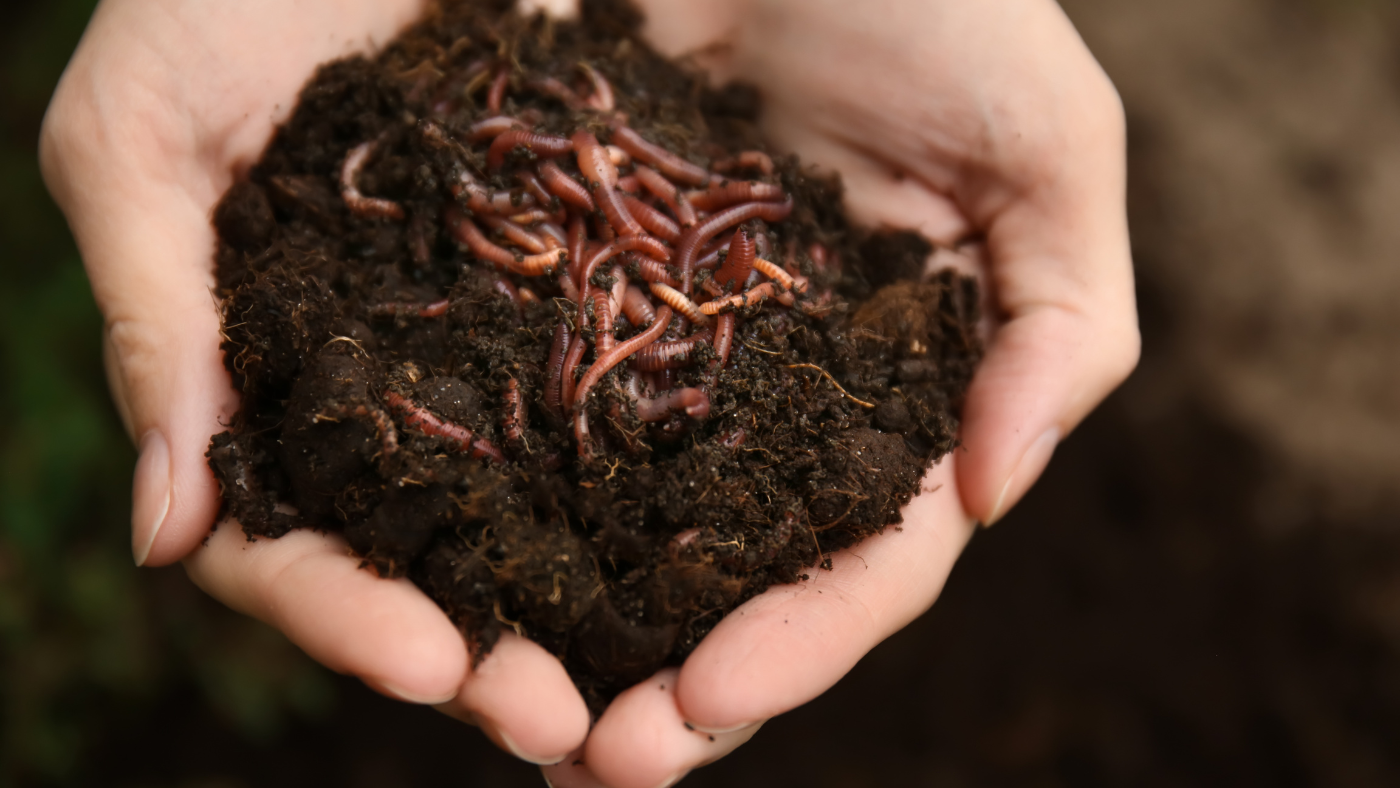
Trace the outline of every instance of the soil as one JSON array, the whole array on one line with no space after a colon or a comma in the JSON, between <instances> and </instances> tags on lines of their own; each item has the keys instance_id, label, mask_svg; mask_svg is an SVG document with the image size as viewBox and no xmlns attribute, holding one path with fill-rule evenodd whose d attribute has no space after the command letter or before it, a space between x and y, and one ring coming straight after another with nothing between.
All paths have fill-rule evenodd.
<instances>
[{"instance_id":1,"label":"soil","mask_svg":"<svg viewBox=\"0 0 1400 788\"><path fill-rule=\"evenodd\" d=\"M791 158L735 155L764 149L754 127L759 98L743 86L711 90L698 75L649 51L637 36L638 15L619 3L586 3L579 25L520 18L504 5L448 3L372 59L351 58L321 67L248 179L231 188L215 213L226 359L243 407L208 452L228 509L252 539L304 527L339 532L381 576L408 576L443 607L484 656L507 626L557 653L596 712L623 688L684 657L727 612L772 584L798 581L832 553L896 523L928 467L954 447L960 401L980 353L976 283L951 272L922 274L932 245L915 234L853 228L842 215L840 184ZM591 275L579 268L623 226L608 210L611 179L635 175L643 157L612 150L615 173L587 159L587 134L625 149L623 125L710 177L709 187L769 194L758 218L724 227L716 268L651 267L639 256L613 258ZM613 344L664 330L657 343L697 340L663 372L608 365L606 315L614 315ZM756 285L775 292L710 316L670 319L655 277L692 290L696 304ZM603 210L587 211L530 189L526 177L552 161ZM554 240L542 223L523 242L492 233L507 215L533 208L588 235ZM655 295L656 322L629 319L608 296L620 277ZM551 139L496 146L474 123L507 115ZM745 242L786 272L744 277ZM638 200L667 215L667 202L628 182ZM662 248L679 260L690 228ZM572 374L558 360L575 346L582 354ZM611 109L593 72L611 86L617 107ZM356 177L343 175L357 154L365 163ZM560 139L575 141L567 154L550 153Z\"/></svg>"}]
</instances>

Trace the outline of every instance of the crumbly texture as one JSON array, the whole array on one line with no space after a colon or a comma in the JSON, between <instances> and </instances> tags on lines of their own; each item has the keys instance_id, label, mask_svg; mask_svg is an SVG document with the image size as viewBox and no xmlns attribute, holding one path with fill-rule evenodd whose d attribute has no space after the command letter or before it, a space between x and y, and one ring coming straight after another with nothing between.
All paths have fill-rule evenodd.
<instances>
[{"instance_id":1,"label":"crumbly texture","mask_svg":"<svg viewBox=\"0 0 1400 788\"><path fill-rule=\"evenodd\" d=\"M826 556L896 523L928 466L953 448L963 394L979 356L976 283L951 272L923 275L929 242L908 232L871 232L850 226L841 211L839 182L779 156L773 174L753 178L781 186L794 205L786 219L753 227L824 300L793 309L772 300L738 310L732 350L723 366L704 342L671 382L707 392L709 414L641 422L626 391L627 363L604 376L587 401L593 441L581 454L569 417L547 403L551 343L560 322L580 319L554 275L529 277L500 271L459 244L442 217L465 203L449 187L463 166L493 190L513 187L481 162L486 145L460 145L451 157L423 133L429 121L456 139L488 113L481 63L510 72L502 113L533 117L535 130L564 137L584 128L609 141L607 121L530 87L541 76L582 85L578 63L588 63L610 82L632 129L701 167L742 150L763 150L754 125L759 97L741 86L711 91L697 75L652 53L637 37L637 14L617 3L587 3L578 25L520 18L502 4L462 3L441 6L373 59L353 58L322 66L248 178L231 188L215 212L226 361L243 403L228 431L214 436L208 459L223 487L226 507L250 537L276 537L301 527L339 532L379 575L408 577L439 603L483 656L505 628L513 628L559 656L596 712L621 689L686 656L728 611L773 584L794 582L825 563ZM401 205L402 218L357 215L340 195L342 163L367 140L377 144L357 182L362 192ZM393 402L404 402L499 449L502 462L428 428ZM521 397L523 420L512 422L514 391ZM521 301L501 281L536 294ZM622 320L619 341L639 331ZM512 165L532 155L516 148Z\"/></svg>"}]
</instances>

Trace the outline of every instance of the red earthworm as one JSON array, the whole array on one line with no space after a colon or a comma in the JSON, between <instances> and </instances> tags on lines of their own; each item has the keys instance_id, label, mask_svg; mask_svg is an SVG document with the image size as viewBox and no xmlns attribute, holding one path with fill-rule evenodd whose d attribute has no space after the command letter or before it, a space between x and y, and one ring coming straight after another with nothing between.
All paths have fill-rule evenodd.
<instances>
[{"instance_id":1,"label":"red earthworm","mask_svg":"<svg viewBox=\"0 0 1400 788\"><path fill-rule=\"evenodd\" d=\"M688 366L692 360L692 355L699 344L710 344L714 338L714 329L706 328L683 339L665 341L659 340L638 351L634 359L635 369L651 372Z\"/></svg>"},{"instance_id":2,"label":"red earthworm","mask_svg":"<svg viewBox=\"0 0 1400 788\"><path fill-rule=\"evenodd\" d=\"M629 281L624 267L616 264L611 270L610 275L614 280L612 288L609 292L610 306L614 320L622 314L621 307Z\"/></svg>"},{"instance_id":3,"label":"red earthworm","mask_svg":"<svg viewBox=\"0 0 1400 788\"><path fill-rule=\"evenodd\" d=\"M477 436L469 429L438 417L425 409L393 391L386 391L384 397L391 410L403 417L405 425L410 428L416 429L425 434L444 438L452 442L459 451L467 451L477 458L487 457L498 462L506 462L504 455L490 442Z\"/></svg>"},{"instance_id":4,"label":"red earthworm","mask_svg":"<svg viewBox=\"0 0 1400 788\"><path fill-rule=\"evenodd\" d=\"M571 273L576 276L583 265L587 255L586 222L582 215L575 215L570 219L566 232L566 246L569 250L571 261Z\"/></svg>"},{"instance_id":5,"label":"red earthworm","mask_svg":"<svg viewBox=\"0 0 1400 788\"><path fill-rule=\"evenodd\" d=\"M721 252L727 253L727 247L733 239L733 235L722 241L718 238L705 246L697 255L697 259L693 267L697 270L715 268L720 264Z\"/></svg>"},{"instance_id":6,"label":"red earthworm","mask_svg":"<svg viewBox=\"0 0 1400 788\"><path fill-rule=\"evenodd\" d=\"M644 422L655 422L665 420L674 412L682 411L693 418L702 419L708 416L710 411L710 399L703 389L691 387L672 390L653 398L646 397L639 391L635 374L630 380L627 389L629 395L632 399L637 417Z\"/></svg>"},{"instance_id":7,"label":"red earthworm","mask_svg":"<svg viewBox=\"0 0 1400 788\"><path fill-rule=\"evenodd\" d=\"M545 161L538 167L537 171L547 190L561 201L590 212L597 209L588 190L568 176L552 161Z\"/></svg>"},{"instance_id":8,"label":"red earthworm","mask_svg":"<svg viewBox=\"0 0 1400 788\"><path fill-rule=\"evenodd\" d=\"M549 249L541 238L511 221L492 215L484 215L479 218L490 228L503 236L511 242L534 254L544 253Z\"/></svg>"},{"instance_id":9,"label":"red earthworm","mask_svg":"<svg viewBox=\"0 0 1400 788\"><path fill-rule=\"evenodd\" d=\"M567 413L573 409L576 395L576 387L575 372L586 350L586 344L582 335L582 318L580 318L580 332L574 336L564 360L561 382L561 396Z\"/></svg>"},{"instance_id":10,"label":"red earthworm","mask_svg":"<svg viewBox=\"0 0 1400 788\"><path fill-rule=\"evenodd\" d=\"M499 277L493 281L493 288L499 293L507 298L512 304L520 304L520 295L516 286L507 279Z\"/></svg>"},{"instance_id":11,"label":"red earthworm","mask_svg":"<svg viewBox=\"0 0 1400 788\"><path fill-rule=\"evenodd\" d=\"M551 245L551 248L567 248L567 238L563 229L556 224L550 221L542 221L535 225L547 245Z\"/></svg>"},{"instance_id":12,"label":"red earthworm","mask_svg":"<svg viewBox=\"0 0 1400 788\"><path fill-rule=\"evenodd\" d=\"M669 207L682 227L693 225L698 221L693 207L683 196L675 185L664 176L649 167L639 165L633 171L640 185L645 188Z\"/></svg>"},{"instance_id":13,"label":"red earthworm","mask_svg":"<svg viewBox=\"0 0 1400 788\"><path fill-rule=\"evenodd\" d=\"M523 128L523 124L517 119L511 116L497 115L473 123L467 130L466 137L469 142L475 143L495 138L507 131L514 129Z\"/></svg>"},{"instance_id":14,"label":"red earthworm","mask_svg":"<svg viewBox=\"0 0 1400 788\"><path fill-rule=\"evenodd\" d=\"M507 66L503 65L498 67L489 89L487 99L487 109L494 114L500 112L510 74Z\"/></svg>"},{"instance_id":15,"label":"red earthworm","mask_svg":"<svg viewBox=\"0 0 1400 788\"><path fill-rule=\"evenodd\" d=\"M668 242L673 243L680 237L680 227L672 219L651 206L628 194L622 193L621 198L623 203L634 218L648 231Z\"/></svg>"},{"instance_id":16,"label":"red earthworm","mask_svg":"<svg viewBox=\"0 0 1400 788\"><path fill-rule=\"evenodd\" d=\"M569 110L580 110L585 108L589 105L572 89L554 77L545 77L532 80L526 86L562 101Z\"/></svg>"},{"instance_id":17,"label":"red earthworm","mask_svg":"<svg viewBox=\"0 0 1400 788\"><path fill-rule=\"evenodd\" d=\"M720 444L726 448L735 449L743 445L746 439L746 430L740 426L719 440Z\"/></svg>"},{"instance_id":18,"label":"red earthworm","mask_svg":"<svg viewBox=\"0 0 1400 788\"><path fill-rule=\"evenodd\" d=\"M614 142L628 152L636 159L653 167L671 179L695 186L705 186L710 180L710 172L655 144L648 141L628 126L619 123L612 129Z\"/></svg>"},{"instance_id":19,"label":"red earthworm","mask_svg":"<svg viewBox=\"0 0 1400 788\"><path fill-rule=\"evenodd\" d=\"M722 314L717 319L716 334L713 347L717 356L717 369L723 369L726 365L732 346L736 322L736 316L731 312Z\"/></svg>"},{"instance_id":20,"label":"red earthworm","mask_svg":"<svg viewBox=\"0 0 1400 788\"><path fill-rule=\"evenodd\" d=\"M497 136L492 142L487 152L486 161L488 168L495 170L500 169L505 161L506 154L518 146L526 149L539 158L549 158L563 155L573 150L573 144L567 139L549 135L540 134L522 129L511 129Z\"/></svg>"},{"instance_id":21,"label":"red earthworm","mask_svg":"<svg viewBox=\"0 0 1400 788\"><path fill-rule=\"evenodd\" d=\"M632 195L636 195L640 189L640 182L633 173L628 175L619 177L616 187L617 191L626 192Z\"/></svg>"},{"instance_id":22,"label":"red earthworm","mask_svg":"<svg viewBox=\"0 0 1400 788\"><path fill-rule=\"evenodd\" d=\"M703 325L709 323L709 316L684 293L664 283L654 282L649 285L652 293L677 312L693 322Z\"/></svg>"},{"instance_id":23,"label":"red earthworm","mask_svg":"<svg viewBox=\"0 0 1400 788\"><path fill-rule=\"evenodd\" d=\"M652 322L655 317L655 311L650 300L642 290L635 286L628 284L622 303L622 311L632 325L640 328Z\"/></svg>"},{"instance_id":24,"label":"red earthworm","mask_svg":"<svg viewBox=\"0 0 1400 788\"><path fill-rule=\"evenodd\" d=\"M363 404L352 406L333 407L313 415L313 421L317 422L347 417L367 417L372 421L379 435L381 443L381 457L391 457L398 449L397 430L390 416L380 408Z\"/></svg>"},{"instance_id":25,"label":"red earthworm","mask_svg":"<svg viewBox=\"0 0 1400 788\"><path fill-rule=\"evenodd\" d=\"M478 214L507 213L519 212L523 208L528 208L535 203L533 196L522 192L506 190L490 192L469 173L464 170L459 173L458 182L452 185L451 192L454 197L459 197L464 192L468 194L467 207Z\"/></svg>"},{"instance_id":26,"label":"red earthworm","mask_svg":"<svg viewBox=\"0 0 1400 788\"><path fill-rule=\"evenodd\" d=\"M686 194L687 201L698 210L711 212L740 203L759 201L773 202L783 200L786 196L781 186L758 181L727 180L713 185L703 191L693 191Z\"/></svg>"},{"instance_id":27,"label":"red earthworm","mask_svg":"<svg viewBox=\"0 0 1400 788\"><path fill-rule=\"evenodd\" d=\"M573 400L575 414L574 429L580 455L586 454L589 438L585 402L592 388L611 370L638 350L654 342L667 330L673 314L670 306L662 306L657 312L656 317L651 326L617 345L599 357L589 368L576 388Z\"/></svg>"},{"instance_id":28,"label":"red earthworm","mask_svg":"<svg viewBox=\"0 0 1400 788\"><path fill-rule=\"evenodd\" d=\"M671 255L670 249L658 239L648 235L639 235L612 240L590 255L579 274L579 279L584 282L591 278L598 267L620 253L633 251L641 252L647 257L669 260Z\"/></svg>"},{"instance_id":29,"label":"red earthworm","mask_svg":"<svg viewBox=\"0 0 1400 788\"><path fill-rule=\"evenodd\" d=\"M387 199L366 197L359 191L358 180L361 172L377 146L377 141L370 141L361 144L350 150L343 163L340 177L342 198L351 213L364 218L389 218L401 221L405 216L404 208L396 202Z\"/></svg>"},{"instance_id":30,"label":"red earthworm","mask_svg":"<svg viewBox=\"0 0 1400 788\"><path fill-rule=\"evenodd\" d=\"M540 297L530 288L523 286L519 288L519 301L522 306L541 302Z\"/></svg>"},{"instance_id":31,"label":"red earthworm","mask_svg":"<svg viewBox=\"0 0 1400 788\"><path fill-rule=\"evenodd\" d=\"M593 295L595 333L594 344L596 353L600 355L611 349L615 345L613 322L613 313L610 302L611 297L608 291L598 290Z\"/></svg>"},{"instance_id":32,"label":"red earthworm","mask_svg":"<svg viewBox=\"0 0 1400 788\"><path fill-rule=\"evenodd\" d=\"M667 546L668 554L673 562L679 562L684 551L697 544L702 534L702 528L692 527L678 533L672 537Z\"/></svg>"},{"instance_id":33,"label":"red earthworm","mask_svg":"<svg viewBox=\"0 0 1400 788\"><path fill-rule=\"evenodd\" d=\"M605 145L604 149L613 165L619 167L624 167L632 164L632 157L626 150L614 145Z\"/></svg>"},{"instance_id":34,"label":"red earthworm","mask_svg":"<svg viewBox=\"0 0 1400 788\"><path fill-rule=\"evenodd\" d=\"M560 318L546 362L546 376L544 396L545 405L562 419L565 415L562 394L562 370L570 343L571 337L568 320Z\"/></svg>"},{"instance_id":35,"label":"red earthworm","mask_svg":"<svg viewBox=\"0 0 1400 788\"><path fill-rule=\"evenodd\" d=\"M651 258L643 256L636 259L639 278L649 283L662 283L674 288L679 287L680 283L674 268Z\"/></svg>"},{"instance_id":36,"label":"red earthworm","mask_svg":"<svg viewBox=\"0 0 1400 788\"><path fill-rule=\"evenodd\" d=\"M423 304L401 303L388 303L373 305L368 308L368 314L372 317L395 317L412 315L422 318L429 318L441 316L447 312L449 304L447 298L439 301Z\"/></svg>"},{"instance_id":37,"label":"red earthworm","mask_svg":"<svg viewBox=\"0 0 1400 788\"><path fill-rule=\"evenodd\" d=\"M613 227L601 212L594 213L594 231L598 241L601 243L606 243L615 239L617 235Z\"/></svg>"},{"instance_id":38,"label":"red earthworm","mask_svg":"<svg viewBox=\"0 0 1400 788\"><path fill-rule=\"evenodd\" d=\"M592 86L593 92L586 100L587 105L592 109L602 112L612 112L615 107L615 95L612 87L607 79L593 67L585 63L580 63L579 68L584 71Z\"/></svg>"},{"instance_id":39,"label":"red earthworm","mask_svg":"<svg viewBox=\"0 0 1400 788\"><path fill-rule=\"evenodd\" d=\"M714 315L760 303L767 298L778 295L782 292L777 284L772 282L765 282L743 292L723 298L709 301L699 306L700 311L707 315Z\"/></svg>"},{"instance_id":40,"label":"red earthworm","mask_svg":"<svg viewBox=\"0 0 1400 788\"><path fill-rule=\"evenodd\" d=\"M685 232L677 245L676 257L684 292L688 295L692 286L693 264L698 249L707 241L724 230L754 218L761 218L772 223L785 219L792 212L793 202L790 198L783 202L754 202L733 206L711 216Z\"/></svg>"},{"instance_id":41,"label":"red earthworm","mask_svg":"<svg viewBox=\"0 0 1400 788\"><path fill-rule=\"evenodd\" d=\"M610 160L594 135L583 128L573 134L571 138L580 170L592 188L594 200L607 218L608 222L620 236L641 236L645 231L623 203L615 189L618 177L616 167Z\"/></svg>"},{"instance_id":42,"label":"red earthworm","mask_svg":"<svg viewBox=\"0 0 1400 788\"><path fill-rule=\"evenodd\" d=\"M544 210L539 208L532 208L525 211L509 215L507 218L511 221L523 226L532 225L551 220L556 218L556 214Z\"/></svg>"},{"instance_id":43,"label":"red earthworm","mask_svg":"<svg viewBox=\"0 0 1400 788\"><path fill-rule=\"evenodd\" d=\"M711 169L721 173L744 169L756 170L765 175L771 175L774 171L774 163L769 155L761 151L749 150L727 158L714 162Z\"/></svg>"},{"instance_id":44,"label":"red earthworm","mask_svg":"<svg viewBox=\"0 0 1400 788\"><path fill-rule=\"evenodd\" d=\"M761 258L756 258L753 263L753 267L764 275L776 282L785 290L793 290L799 293L806 291L806 280L804 276L800 285L795 278L782 268L768 260Z\"/></svg>"},{"instance_id":45,"label":"red earthworm","mask_svg":"<svg viewBox=\"0 0 1400 788\"><path fill-rule=\"evenodd\" d=\"M565 298L571 302L578 302L580 294L578 287L569 273L567 267L559 271L558 283Z\"/></svg>"},{"instance_id":46,"label":"red earthworm","mask_svg":"<svg viewBox=\"0 0 1400 788\"><path fill-rule=\"evenodd\" d=\"M524 276L535 276L546 275L567 260L567 252L562 248L531 255L521 255L502 248L486 238L472 220L462 217L455 212L455 206L449 206L447 223L450 233L458 240L467 245L478 258L484 259Z\"/></svg>"},{"instance_id":47,"label":"red earthworm","mask_svg":"<svg viewBox=\"0 0 1400 788\"><path fill-rule=\"evenodd\" d=\"M528 193L532 195L542 208L558 208L558 199L548 191L535 173L527 170L517 171L515 176Z\"/></svg>"},{"instance_id":48,"label":"red earthworm","mask_svg":"<svg viewBox=\"0 0 1400 788\"><path fill-rule=\"evenodd\" d=\"M816 270L821 271L826 269L828 261L828 257L826 248L822 243L814 242L808 247L808 254L811 259Z\"/></svg>"},{"instance_id":49,"label":"red earthworm","mask_svg":"<svg viewBox=\"0 0 1400 788\"><path fill-rule=\"evenodd\" d=\"M509 377L504 394L505 409L501 424L506 441L510 443L515 443L523 440L523 430L526 418L525 402L519 388L518 381L513 377Z\"/></svg>"},{"instance_id":50,"label":"red earthworm","mask_svg":"<svg viewBox=\"0 0 1400 788\"><path fill-rule=\"evenodd\" d=\"M755 263L755 241L746 228L741 226L735 233L731 240L723 264L714 272L713 281L719 285L721 292L734 293L741 289Z\"/></svg>"}]
</instances>

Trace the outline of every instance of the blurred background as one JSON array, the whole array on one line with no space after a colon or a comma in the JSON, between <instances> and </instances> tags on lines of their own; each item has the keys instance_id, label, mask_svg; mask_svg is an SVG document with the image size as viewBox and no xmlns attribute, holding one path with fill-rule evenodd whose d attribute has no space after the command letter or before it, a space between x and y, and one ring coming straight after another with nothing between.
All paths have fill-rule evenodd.
<instances>
[{"instance_id":1,"label":"blurred background","mask_svg":"<svg viewBox=\"0 0 1400 788\"><path fill-rule=\"evenodd\" d=\"M1063 4L1122 92L1130 124L1130 204L1145 347L1141 369L1062 446L1041 484L1007 520L975 538L934 610L872 653L847 679L818 701L770 723L745 749L686 780L692 786L1400 786L1400 218L1400 5L1378 0L1068 0ZM130 563L127 516L133 452L108 402L100 366L99 321L67 228L44 192L33 155L39 123L53 87L92 10L92 0L10 0L0 5L0 538L0 786L540 786L536 771L497 752L478 733L429 711L392 703L316 666L274 632L219 609L173 569L137 571Z\"/></svg>"}]
</instances>

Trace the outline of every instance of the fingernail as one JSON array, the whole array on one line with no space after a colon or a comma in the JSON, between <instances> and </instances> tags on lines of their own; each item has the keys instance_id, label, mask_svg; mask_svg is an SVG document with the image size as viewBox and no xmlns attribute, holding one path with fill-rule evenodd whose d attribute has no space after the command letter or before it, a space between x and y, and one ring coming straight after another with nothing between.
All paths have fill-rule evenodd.
<instances>
[{"instance_id":1,"label":"fingernail","mask_svg":"<svg viewBox=\"0 0 1400 788\"><path fill-rule=\"evenodd\" d=\"M697 731L709 734L725 734L737 731L753 726L758 723L744 723L728 727L720 728L711 728L688 722L687 726Z\"/></svg>"},{"instance_id":2,"label":"fingernail","mask_svg":"<svg viewBox=\"0 0 1400 788\"><path fill-rule=\"evenodd\" d=\"M162 433L154 429L147 432L141 439L133 483L132 538L133 557L137 566L143 566L169 511L172 493L169 446Z\"/></svg>"},{"instance_id":3,"label":"fingernail","mask_svg":"<svg viewBox=\"0 0 1400 788\"><path fill-rule=\"evenodd\" d=\"M996 523L1029 489L1039 477L1047 465L1059 441L1060 434L1058 428L1052 427L1039 436L1025 451L1012 472L1003 485L991 514L984 525L990 526Z\"/></svg>"},{"instance_id":4,"label":"fingernail","mask_svg":"<svg viewBox=\"0 0 1400 788\"><path fill-rule=\"evenodd\" d=\"M538 766L554 765L561 762L568 755L541 757L532 755L522 750L502 729L493 727L496 734L505 748L512 754L519 759Z\"/></svg>"},{"instance_id":5,"label":"fingernail","mask_svg":"<svg viewBox=\"0 0 1400 788\"><path fill-rule=\"evenodd\" d=\"M406 691L392 684L379 680L375 680L371 682L367 681L374 688L396 699L412 704L436 706L443 704L455 697L457 693L455 689L446 696L426 696Z\"/></svg>"}]
</instances>

